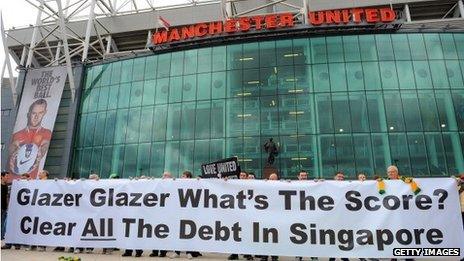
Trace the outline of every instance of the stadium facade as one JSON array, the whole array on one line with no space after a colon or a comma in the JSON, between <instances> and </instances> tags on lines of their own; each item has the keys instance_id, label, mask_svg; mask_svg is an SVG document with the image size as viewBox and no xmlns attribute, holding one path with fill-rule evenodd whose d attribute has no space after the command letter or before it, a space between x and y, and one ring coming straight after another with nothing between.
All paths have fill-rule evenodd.
<instances>
[{"instance_id":1,"label":"stadium facade","mask_svg":"<svg viewBox=\"0 0 464 261\"><path fill-rule=\"evenodd\" d=\"M464 9L462 1L366 1L362 3L331 1L284 1L280 3L249 1L223 1L149 10L113 17L91 18L103 28L108 28L108 21L112 19L115 33L109 28L106 38L97 31L90 35L88 53L71 56L75 86L65 90L45 167L58 176L85 177L93 170L106 177L112 172L128 177L145 175L159 177L166 170L177 175L185 170L193 170L195 175L201 174L201 164L237 155L241 168L261 176L267 157L262 145L271 137L279 144L279 153L275 165L282 177L293 178L300 169L306 169L312 176L330 178L336 170L343 170L348 177L354 178L357 172L365 172L370 176L383 175L388 164L396 164L403 174L415 176L449 176L464 172ZM40 55L31 56L30 66L41 67L54 64L32 40L32 45ZM34 29L10 29L7 34L18 39ZM162 16L171 23L169 28L158 28L154 18ZM25 49L11 42L9 51L20 58ZM28 68L23 68L17 84L19 90ZM148 17L152 20L143 26L139 20ZM85 22L76 20L69 28ZM27 66L25 57L18 62ZM116 27L118 19L126 22Z\"/></svg>"}]
</instances>

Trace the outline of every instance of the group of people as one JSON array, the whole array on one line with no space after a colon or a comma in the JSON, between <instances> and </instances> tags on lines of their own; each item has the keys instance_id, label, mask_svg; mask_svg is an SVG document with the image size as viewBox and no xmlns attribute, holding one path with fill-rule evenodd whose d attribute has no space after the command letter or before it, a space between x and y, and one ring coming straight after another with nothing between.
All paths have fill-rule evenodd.
<instances>
[{"instance_id":1,"label":"group of people","mask_svg":"<svg viewBox=\"0 0 464 261\"><path fill-rule=\"evenodd\" d=\"M4 240L5 232L5 228L7 225L7 216L10 185L7 178L7 172L1 172L1 239ZM152 250L149 257L164 257L175 258L180 257L181 252L174 250ZM461 175L457 180L460 197L462 215L464 221L464 175ZM401 178L398 168L392 165L387 168L387 179L392 180L397 180ZM143 249L126 249L121 256L131 256L135 251L135 257L141 257L143 253ZM79 248L70 247L67 252L80 253L91 253L95 250L92 248ZM262 261L266 261L270 258L267 256L253 256L249 254L242 253L245 260L254 260L256 257ZM301 181L308 180L310 175L307 171L302 170L297 174L297 179ZM242 179L256 179L254 173L249 173L242 171L237 178ZM203 255L195 251L186 251L186 255L189 260ZM49 172L43 169L38 175L38 180L47 180L49 177ZM334 180L339 181L345 181L345 176L343 172L339 171L334 174ZM27 250L31 250L46 251L46 246L23 246ZM181 178L185 179L189 179L193 178L193 174L189 171L183 171ZM15 245L5 244L1 249L20 249L22 245ZM99 180L100 178L98 174L92 171L87 179L94 180ZM357 180L362 181L367 180L367 176L364 172L357 175ZM174 178L170 172L164 172L161 179L170 179ZM267 180L279 180L278 173L271 173ZM118 249L111 248L103 248L103 254L109 254ZM228 256L228 260L239 260L239 254L232 254ZM119 179L118 174L111 174L108 179ZM55 247L53 251L65 251L65 247ZM29 180L30 176L27 174L22 174L21 179ZM278 260L278 256L271 256L272 261ZM295 257L296 261L301 261L303 257ZM382 180L377 175L373 180ZM323 181L323 179L314 179L315 182ZM138 179L144 179L149 177L142 176ZM311 257L311 260L317 260L317 257ZM348 258L342 258L342 260L348 260ZM335 260L335 257L328 260Z\"/></svg>"}]
</instances>

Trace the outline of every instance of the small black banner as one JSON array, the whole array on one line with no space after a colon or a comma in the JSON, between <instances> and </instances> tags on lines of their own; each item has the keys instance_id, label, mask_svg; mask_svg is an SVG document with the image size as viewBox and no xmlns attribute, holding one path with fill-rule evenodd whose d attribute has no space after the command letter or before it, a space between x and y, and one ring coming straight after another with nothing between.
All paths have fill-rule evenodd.
<instances>
[{"instance_id":1,"label":"small black banner","mask_svg":"<svg viewBox=\"0 0 464 261\"><path fill-rule=\"evenodd\" d=\"M230 158L224 159L214 162L210 163L202 164L201 168L202 170L202 178L221 178L225 177L234 176L238 177L241 171L238 162L237 157L232 157Z\"/></svg>"}]
</instances>

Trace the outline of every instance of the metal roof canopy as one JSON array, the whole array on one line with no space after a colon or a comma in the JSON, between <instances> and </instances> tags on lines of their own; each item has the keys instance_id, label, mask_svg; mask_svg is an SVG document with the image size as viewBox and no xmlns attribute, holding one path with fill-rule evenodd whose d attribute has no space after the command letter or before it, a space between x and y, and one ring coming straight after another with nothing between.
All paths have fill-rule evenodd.
<instances>
[{"instance_id":1,"label":"metal roof canopy","mask_svg":"<svg viewBox=\"0 0 464 261\"><path fill-rule=\"evenodd\" d=\"M464 9L463 0L438 0L434 1L414 0L373 0L367 1L307 0L208 0L204 1L192 0L188 2L177 0L178 4L167 6L163 6L153 0L67 0L63 7L60 0L25 0L37 9L36 24L21 28L15 28L2 32L7 50L21 67L30 68L67 64L69 78L73 79L71 69L74 63L96 62L116 57L132 56L136 53L149 51L148 46L152 32L158 27L157 18L161 16L170 22L171 26L191 24L208 21L218 21L236 17L283 12L290 12L294 13L297 24L308 24L307 17L308 10L312 11L383 5L390 5L404 22L400 27L400 31L433 31L464 32ZM172 44L172 48L192 46L190 42L176 44ZM195 45L215 43L211 41L198 40ZM220 37L215 40L216 44L221 41ZM334 28L330 28L327 32L334 32ZM236 35L235 37L248 37L245 35ZM71 86L73 93L75 88Z\"/></svg>"}]
</instances>

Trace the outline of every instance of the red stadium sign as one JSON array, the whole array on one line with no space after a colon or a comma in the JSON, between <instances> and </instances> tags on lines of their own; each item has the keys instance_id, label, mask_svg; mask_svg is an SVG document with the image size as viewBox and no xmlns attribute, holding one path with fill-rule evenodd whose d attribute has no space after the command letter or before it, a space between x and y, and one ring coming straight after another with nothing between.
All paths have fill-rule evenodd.
<instances>
[{"instance_id":1,"label":"red stadium sign","mask_svg":"<svg viewBox=\"0 0 464 261\"><path fill-rule=\"evenodd\" d=\"M295 26L293 13L282 13L262 16L242 17L234 19L230 19L224 22L218 21L175 27L168 30L160 30L152 35L152 43L155 45L168 43L224 34L232 34L242 32L268 30L272 30L282 28L290 28ZM329 26L346 24L375 23L390 23L396 19L396 13L390 8L353 8L351 9L344 9L309 12L308 17L309 24L313 26L320 26L324 25Z\"/></svg>"}]
</instances>

